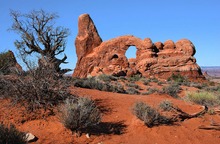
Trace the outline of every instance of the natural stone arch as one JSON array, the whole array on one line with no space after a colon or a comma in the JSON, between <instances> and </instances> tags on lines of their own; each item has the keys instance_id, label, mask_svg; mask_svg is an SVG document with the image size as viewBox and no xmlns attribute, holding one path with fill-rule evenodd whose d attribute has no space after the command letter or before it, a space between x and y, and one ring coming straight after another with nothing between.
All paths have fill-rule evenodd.
<instances>
[{"instance_id":1,"label":"natural stone arch","mask_svg":"<svg viewBox=\"0 0 220 144\"><path fill-rule=\"evenodd\" d=\"M129 46L126 52L125 53L125 57L126 55L127 59L133 58L136 59L136 54L137 48L134 46Z\"/></svg>"},{"instance_id":2,"label":"natural stone arch","mask_svg":"<svg viewBox=\"0 0 220 144\"><path fill-rule=\"evenodd\" d=\"M106 74L119 76L122 75L130 76L136 74L140 72L143 76L148 77L152 76L155 77L166 78L170 76L174 73L179 73L186 76L190 77L199 78L203 78L200 68L196 63L196 59L192 56L195 54L195 48L191 41L184 39L180 40L176 43L171 40L167 40L166 42L162 43L161 42L153 43L150 38L141 39L132 35L121 36L102 42L102 41L94 24L88 14L85 14L79 17L79 27L78 34L75 41L76 51L78 59L76 67L74 71L73 76L80 77L86 77L89 75L95 76L101 74ZM125 55L126 52L130 46L135 46L137 50L136 53L136 58L131 61L129 61Z\"/></svg>"}]
</instances>

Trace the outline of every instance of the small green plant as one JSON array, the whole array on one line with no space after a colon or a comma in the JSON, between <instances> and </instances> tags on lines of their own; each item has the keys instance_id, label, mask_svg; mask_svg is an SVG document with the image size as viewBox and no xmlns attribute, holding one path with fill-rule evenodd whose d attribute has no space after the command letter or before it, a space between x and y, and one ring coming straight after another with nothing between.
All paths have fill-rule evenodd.
<instances>
[{"instance_id":1,"label":"small green plant","mask_svg":"<svg viewBox=\"0 0 220 144\"><path fill-rule=\"evenodd\" d=\"M200 89L204 88L203 84L198 83L194 82L191 82L189 86L192 87L194 87Z\"/></svg>"},{"instance_id":2,"label":"small green plant","mask_svg":"<svg viewBox=\"0 0 220 144\"><path fill-rule=\"evenodd\" d=\"M170 111L171 110L173 105L172 102L169 101L169 100L165 100L163 101L159 104L159 108L165 111Z\"/></svg>"},{"instance_id":3,"label":"small green plant","mask_svg":"<svg viewBox=\"0 0 220 144\"><path fill-rule=\"evenodd\" d=\"M215 92L219 93L220 91L220 85L216 85L218 86L208 86L204 89L207 91L211 92Z\"/></svg>"},{"instance_id":4,"label":"small green plant","mask_svg":"<svg viewBox=\"0 0 220 144\"><path fill-rule=\"evenodd\" d=\"M171 81L181 84L188 82L188 79L187 78L183 76L178 73L179 74L172 74L172 76L168 78L168 81Z\"/></svg>"},{"instance_id":5,"label":"small green plant","mask_svg":"<svg viewBox=\"0 0 220 144\"><path fill-rule=\"evenodd\" d=\"M175 83L171 84L165 87L163 87L162 92L163 93L167 94L175 98L178 98L178 94L180 90L180 88L179 84Z\"/></svg>"},{"instance_id":6,"label":"small green plant","mask_svg":"<svg viewBox=\"0 0 220 144\"><path fill-rule=\"evenodd\" d=\"M143 84L146 85L150 85L148 84L152 81L149 79L143 78L145 79L142 79Z\"/></svg>"},{"instance_id":7,"label":"small green plant","mask_svg":"<svg viewBox=\"0 0 220 144\"><path fill-rule=\"evenodd\" d=\"M158 83L160 81L156 78L151 78L150 81L156 83Z\"/></svg>"},{"instance_id":8,"label":"small green plant","mask_svg":"<svg viewBox=\"0 0 220 144\"><path fill-rule=\"evenodd\" d=\"M208 112L209 115L215 115L216 113L214 109L210 109Z\"/></svg>"},{"instance_id":9,"label":"small green plant","mask_svg":"<svg viewBox=\"0 0 220 144\"><path fill-rule=\"evenodd\" d=\"M148 87L147 92L143 93L143 95L147 95L152 94L158 92L159 92L159 90L155 88L149 88Z\"/></svg>"},{"instance_id":10,"label":"small green plant","mask_svg":"<svg viewBox=\"0 0 220 144\"><path fill-rule=\"evenodd\" d=\"M138 85L134 83L127 83L126 86L135 88L136 89L140 89L139 85Z\"/></svg>"},{"instance_id":11,"label":"small green plant","mask_svg":"<svg viewBox=\"0 0 220 144\"><path fill-rule=\"evenodd\" d=\"M146 104L142 102L139 102L135 103L135 104L133 108L133 112L140 120L144 121L145 125L149 127L152 127L156 125L167 124L168 124L172 123L172 119L166 117L161 115L160 114L158 111Z\"/></svg>"},{"instance_id":12,"label":"small green plant","mask_svg":"<svg viewBox=\"0 0 220 144\"><path fill-rule=\"evenodd\" d=\"M101 119L101 114L98 108L95 103L91 99L82 97L80 97L76 99L68 99L64 102L66 103L60 107L60 113L61 111L60 119L64 126L69 129L73 132L79 133L88 132L90 128L91 128L98 125L100 123Z\"/></svg>"},{"instance_id":13,"label":"small green plant","mask_svg":"<svg viewBox=\"0 0 220 144\"><path fill-rule=\"evenodd\" d=\"M160 86L161 86L165 83L161 81L160 81L159 80L157 84Z\"/></svg>"},{"instance_id":14,"label":"small green plant","mask_svg":"<svg viewBox=\"0 0 220 144\"><path fill-rule=\"evenodd\" d=\"M130 82L134 82L138 81L142 78L141 74L137 74L135 75L134 75L128 78L129 83Z\"/></svg>"},{"instance_id":15,"label":"small green plant","mask_svg":"<svg viewBox=\"0 0 220 144\"><path fill-rule=\"evenodd\" d=\"M129 87L126 91L127 94L140 94L140 92L136 89L132 87Z\"/></svg>"},{"instance_id":16,"label":"small green plant","mask_svg":"<svg viewBox=\"0 0 220 144\"><path fill-rule=\"evenodd\" d=\"M198 104L202 105L211 106L215 106L220 104L220 100L219 96L217 96L214 94L210 92L191 92L187 93L187 94L185 99L189 101L191 101Z\"/></svg>"},{"instance_id":17,"label":"small green plant","mask_svg":"<svg viewBox=\"0 0 220 144\"><path fill-rule=\"evenodd\" d=\"M96 79L106 82L116 81L118 79L115 77L110 75L102 74L96 77L98 78Z\"/></svg>"},{"instance_id":18,"label":"small green plant","mask_svg":"<svg viewBox=\"0 0 220 144\"><path fill-rule=\"evenodd\" d=\"M92 78L87 78L77 79L79 78L73 79L73 85L76 87L78 87L92 89L96 89L102 91L116 92L119 93L126 93L123 87L120 83L112 84L109 82L102 82L98 80L94 77L90 77Z\"/></svg>"},{"instance_id":19,"label":"small green plant","mask_svg":"<svg viewBox=\"0 0 220 144\"><path fill-rule=\"evenodd\" d=\"M26 134L23 132L18 131L14 125L12 124L11 124L8 126L4 125L1 121L0 126L0 143L3 144L27 144L26 139Z\"/></svg>"}]
</instances>

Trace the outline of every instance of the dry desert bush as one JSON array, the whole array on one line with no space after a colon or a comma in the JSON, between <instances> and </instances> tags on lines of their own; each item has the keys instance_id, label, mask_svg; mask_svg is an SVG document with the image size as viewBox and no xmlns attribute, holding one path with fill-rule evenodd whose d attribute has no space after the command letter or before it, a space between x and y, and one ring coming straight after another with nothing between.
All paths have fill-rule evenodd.
<instances>
[{"instance_id":1,"label":"dry desert bush","mask_svg":"<svg viewBox=\"0 0 220 144\"><path fill-rule=\"evenodd\" d=\"M27 144L26 139L26 134L23 132L18 131L14 125L12 124L8 125L10 126L4 125L1 121L0 126L0 143L3 144Z\"/></svg>"},{"instance_id":2,"label":"dry desert bush","mask_svg":"<svg viewBox=\"0 0 220 144\"><path fill-rule=\"evenodd\" d=\"M69 89L69 84L65 77L59 77L53 70L43 67L45 68L39 68L33 69L29 71L22 75L20 75L16 77L10 78L6 78L3 76L0 77L0 83L1 91L3 91L4 92L0 94L1 97L7 97L11 99L13 103L20 103L24 105L27 109L29 111L33 111L37 109L43 108L44 110L49 109L63 101L67 98L71 96Z\"/></svg>"},{"instance_id":3,"label":"dry desert bush","mask_svg":"<svg viewBox=\"0 0 220 144\"><path fill-rule=\"evenodd\" d=\"M98 125L100 123L101 119L101 114L98 108L95 103L91 99L82 97L78 97L80 98L71 99L67 99L64 104L60 108L61 116L60 114L60 119L64 126L69 129L73 132L80 133L84 132L88 132L88 129Z\"/></svg>"},{"instance_id":4,"label":"dry desert bush","mask_svg":"<svg viewBox=\"0 0 220 144\"><path fill-rule=\"evenodd\" d=\"M173 121L173 119L165 117L166 116L163 116L156 110L150 106L142 102L139 102L135 103L135 104L133 108L133 112L140 120L144 121L144 122L146 126L151 127L164 124L171 124Z\"/></svg>"},{"instance_id":5,"label":"dry desert bush","mask_svg":"<svg viewBox=\"0 0 220 144\"><path fill-rule=\"evenodd\" d=\"M175 98L178 98L179 97L178 94L181 88L180 87L178 83L171 83L170 85L163 87L161 93L164 93L169 95Z\"/></svg>"},{"instance_id":6,"label":"dry desert bush","mask_svg":"<svg viewBox=\"0 0 220 144\"><path fill-rule=\"evenodd\" d=\"M103 91L113 92L120 93L126 93L123 87L120 83L111 84L108 80L106 81L101 81L97 78L95 77L91 77L89 78L83 78L81 79L77 78L73 79L73 82L72 82L74 86L78 87L91 89L95 89Z\"/></svg>"}]
</instances>

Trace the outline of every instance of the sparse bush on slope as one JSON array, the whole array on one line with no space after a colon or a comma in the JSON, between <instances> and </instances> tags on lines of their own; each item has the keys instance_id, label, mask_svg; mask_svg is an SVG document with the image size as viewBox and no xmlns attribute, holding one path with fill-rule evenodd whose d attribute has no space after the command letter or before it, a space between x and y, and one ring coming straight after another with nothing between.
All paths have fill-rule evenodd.
<instances>
[{"instance_id":1,"label":"sparse bush on slope","mask_svg":"<svg viewBox=\"0 0 220 144\"><path fill-rule=\"evenodd\" d=\"M90 77L92 78L86 78L78 79L78 78L73 80L73 85L77 87L92 89L95 89L103 91L113 92L122 93L126 93L123 87L120 83L112 84L111 83L107 81L108 82L103 82L98 80L94 77Z\"/></svg>"},{"instance_id":2,"label":"sparse bush on slope","mask_svg":"<svg viewBox=\"0 0 220 144\"><path fill-rule=\"evenodd\" d=\"M151 127L163 124L169 124L173 122L172 119L166 117L161 115L160 114L159 112L148 105L142 102L139 102L134 105L133 112L140 120L144 121L145 125L149 127Z\"/></svg>"},{"instance_id":3,"label":"sparse bush on slope","mask_svg":"<svg viewBox=\"0 0 220 144\"><path fill-rule=\"evenodd\" d=\"M168 78L168 81L172 81L177 83L180 84L187 85L189 82L187 78L179 74L172 74L172 76Z\"/></svg>"},{"instance_id":4,"label":"sparse bush on slope","mask_svg":"<svg viewBox=\"0 0 220 144\"><path fill-rule=\"evenodd\" d=\"M58 104L64 100L71 95L69 90L69 85L65 78L59 78L53 70L45 68L36 68L38 69L33 69L29 72L27 76L19 76L16 78L11 78L5 79L5 77L0 77L0 87L2 88L3 94L0 94L3 97L7 97L11 98L12 102L16 103L20 103L24 105L29 111L34 111L34 110L42 108L46 110Z\"/></svg>"},{"instance_id":5,"label":"sparse bush on slope","mask_svg":"<svg viewBox=\"0 0 220 144\"><path fill-rule=\"evenodd\" d=\"M136 88L132 87L128 87L126 90L126 93L129 94L140 94L140 93Z\"/></svg>"},{"instance_id":6,"label":"sparse bush on slope","mask_svg":"<svg viewBox=\"0 0 220 144\"><path fill-rule=\"evenodd\" d=\"M163 101L159 104L159 108L160 108L165 111L170 111L171 110L173 106L172 102L169 101L169 100L165 100Z\"/></svg>"},{"instance_id":7,"label":"sparse bush on slope","mask_svg":"<svg viewBox=\"0 0 220 144\"><path fill-rule=\"evenodd\" d=\"M25 133L18 131L13 124L11 124L8 126L7 126L2 123L0 123L0 143L3 144L27 144L26 140L26 136Z\"/></svg>"},{"instance_id":8,"label":"sparse bush on slope","mask_svg":"<svg viewBox=\"0 0 220 144\"><path fill-rule=\"evenodd\" d=\"M72 99L68 99L64 102L66 103L60 107L61 116L60 117L61 121L64 125L64 126L72 131L77 133L88 132L89 128L93 127L99 124L101 120L101 114L99 110L95 104L91 99L82 97L80 98Z\"/></svg>"},{"instance_id":9,"label":"sparse bush on slope","mask_svg":"<svg viewBox=\"0 0 220 144\"><path fill-rule=\"evenodd\" d=\"M170 84L170 85L162 88L164 89L160 92L163 93L167 94L175 98L178 98L178 94L180 90L180 88L179 84L175 83L174 84Z\"/></svg>"},{"instance_id":10,"label":"sparse bush on slope","mask_svg":"<svg viewBox=\"0 0 220 144\"><path fill-rule=\"evenodd\" d=\"M191 101L198 104L202 105L211 106L215 106L220 104L220 97L210 92L189 92L185 98L186 100Z\"/></svg>"},{"instance_id":11,"label":"sparse bush on slope","mask_svg":"<svg viewBox=\"0 0 220 144\"><path fill-rule=\"evenodd\" d=\"M111 75L102 74L98 76L97 75L97 79L101 80L102 81L107 82L116 81L118 78Z\"/></svg>"},{"instance_id":12,"label":"sparse bush on slope","mask_svg":"<svg viewBox=\"0 0 220 144\"><path fill-rule=\"evenodd\" d=\"M142 95L147 95L159 92L159 90L155 88L149 88L148 87L147 92L142 93Z\"/></svg>"},{"instance_id":13,"label":"sparse bush on slope","mask_svg":"<svg viewBox=\"0 0 220 144\"><path fill-rule=\"evenodd\" d=\"M128 78L129 83L130 82L134 82L138 81L142 78L141 74L137 74L135 75L134 75Z\"/></svg>"}]
</instances>

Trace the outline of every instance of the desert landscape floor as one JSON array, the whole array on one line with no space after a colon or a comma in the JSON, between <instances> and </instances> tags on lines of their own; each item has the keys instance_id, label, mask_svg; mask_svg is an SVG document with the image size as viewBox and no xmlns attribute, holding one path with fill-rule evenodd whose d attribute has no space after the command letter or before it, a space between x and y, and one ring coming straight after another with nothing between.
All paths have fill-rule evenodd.
<instances>
[{"instance_id":1,"label":"desert landscape floor","mask_svg":"<svg viewBox=\"0 0 220 144\"><path fill-rule=\"evenodd\" d=\"M60 121L58 116L59 114L55 109L53 114L45 114L45 115L39 112L39 118L36 120L31 120L33 114L25 114L22 106L12 105L8 100L2 99L0 107L1 113L0 117L2 121L14 123L19 130L26 132L30 132L39 138L38 140L32 144L72 144L70 143L79 144L210 144L219 144L220 140L220 131L216 130L208 130L200 129L197 127L209 125L213 122L220 124L220 115L218 114L213 115L205 114L204 116L187 120L170 125L154 126L156 127L149 128L132 113L132 108L135 103L139 101L142 101L156 108L161 101L168 100L180 108L185 112L192 114L200 111L204 108L201 106L188 103L182 100L175 99L165 94L152 94L147 96L139 95L135 95L121 94L81 88L72 88L72 93L81 97L88 97L94 100L102 112L102 116L101 129L93 130L88 139L84 133L79 138L69 130L64 127ZM38 115L36 112L34 115Z\"/></svg>"}]
</instances>

